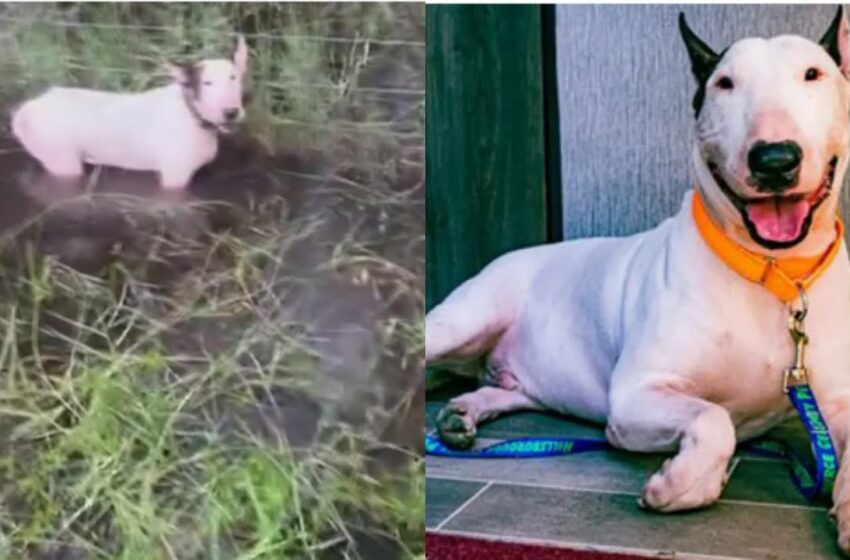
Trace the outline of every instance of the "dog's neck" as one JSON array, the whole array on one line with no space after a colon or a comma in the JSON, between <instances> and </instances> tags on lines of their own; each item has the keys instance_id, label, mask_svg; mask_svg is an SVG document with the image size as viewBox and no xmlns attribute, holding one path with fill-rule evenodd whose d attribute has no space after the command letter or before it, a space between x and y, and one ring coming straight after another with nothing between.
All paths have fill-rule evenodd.
<instances>
[{"instance_id":1,"label":"dog's neck","mask_svg":"<svg viewBox=\"0 0 850 560\"><path fill-rule=\"evenodd\" d=\"M818 209L808 235L797 245L784 249L768 249L758 244L751 238L747 229L740 217L737 209L718 186L696 146L692 153L691 166L696 187L699 191L708 213L713 221L727 236L749 252L767 257L776 258L802 257L809 258L821 255L828 251L835 240L835 212L836 204L834 200L829 200ZM835 180L837 185L842 184L838 181L843 178L843 173L837 173Z\"/></svg>"},{"instance_id":2,"label":"dog's neck","mask_svg":"<svg viewBox=\"0 0 850 560\"><path fill-rule=\"evenodd\" d=\"M185 87L178 84L182 99L187 109L201 129L212 134L217 134L219 128L215 124L203 118L194 103L192 97L192 92Z\"/></svg>"},{"instance_id":3,"label":"dog's neck","mask_svg":"<svg viewBox=\"0 0 850 560\"><path fill-rule=\"evenodd\" d=\"M840 241L843 235L843 224L839 219L834 222L834 240L823 254L809 258L792 257L788 258L772 258L753 253L743 248L734 240L728 237L725 233L709 215L701 194L697 189L691 200L692 216L700 236L710 250L723 262L742 277L761 285L784 303L789 303L800 298L802 293L812 285L831 264L841 249Z\"/></svg>"}]
</instances>

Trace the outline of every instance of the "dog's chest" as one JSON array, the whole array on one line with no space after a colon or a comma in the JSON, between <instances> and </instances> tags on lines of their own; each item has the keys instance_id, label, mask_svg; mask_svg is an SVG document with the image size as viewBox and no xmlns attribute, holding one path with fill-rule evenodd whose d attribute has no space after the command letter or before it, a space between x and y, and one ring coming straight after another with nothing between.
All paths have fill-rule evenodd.
<instances>
[{"instance_id":1,"label":"dog's chest","mask_svg":"<svg viewBox=\"0 0 850 560\"><path fill-rule=\"evenodd\" d=\"M743 301L733 300L717 305L718 310L726 310L725 314L713 318L714 329L707 329L699 345L700 349L689 356L684 372L692 381L700 397L723 406L730 414L741 438L757 435L795 413L788 397L783 390L785 371L795 365L797 350L788 328L788 309L778 305L750 307ZM842 306L837 297L829 298L817 297L805 325L808 341L805 347L803 364L808 372L808 380L821 398L828 399L833 390L829 389L835 376L836 364L846 360L846 344L842 344L847 332L847 320L831 312L833 308Z\"/></svg>"},{"instance_id":2,"label":"dog's chest","mask_svg":"<svg viewBox=\"0 0 850 560\"><path fill-rule=\"evenodd\" d=\"M218 148L218 139L216 135L207 133L206 131L201 131L193 146L195 150L195 156L199 164L207 164L215 158Z\"/></svg>"},{"instance_id":3,"label":"dog's chest","mask_svg":"<svg viewBox=\"0 0 850 560\"><path fill-rule=\"evenodd\" d=\"M721 405L729 412L739 432L746 436L762 432L783 419L793 411L790 402L782 389L784 370L794 364L794 348L789 335L780 325L770 324L759 330L750 330L730 327L719 331L713 339L706 340L706 347L691 363L687 373L702 398ZM748 325L739 323L739 327Z\"/></svg>"}]
</instances>

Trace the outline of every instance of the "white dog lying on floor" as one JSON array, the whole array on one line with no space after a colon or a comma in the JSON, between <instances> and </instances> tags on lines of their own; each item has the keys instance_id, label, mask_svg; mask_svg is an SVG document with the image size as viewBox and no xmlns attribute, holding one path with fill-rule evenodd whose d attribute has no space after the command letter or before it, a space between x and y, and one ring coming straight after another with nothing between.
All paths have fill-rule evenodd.
<instances>
[{"instance_id":1,"label":"white dog lying on floor","mask_svg":"<svg viewBox=\"0 0 850 560\"><path fill-rule=\"evenodd\" d=\"M707 506L719 497L736 442L758 436L795 412L783 390L783 370L795 364L795 347L788 332L788 305L799 307L798 283L806 289L810 306L807 320L809 380L843 461L832 492L841 548L850 550L850 458L846 455L850 414L850 265L836 210L847 163L850 134L850 44L847 21L840 10L820 44L793 35L740 40L718 55L692 33L682 17L680 24L698 86L694 102L697 141L691 159L696 188L687 194L679 213L652 230L629 237L575 240L516 251L501 257L459 287L426 316L426 364L455 366L485 356L484 387L453 399L438 415L437 426L445 443L462 448L472 444L477 424L506 411L546 408L605 424L610 443L635 452L678 451L644 486L642 504L662 512Z\"/></svg>"},{"instance_id":2,"label":"white dog lying on floor","mask_svg":"<svg viewBox=\"0 0 850 560\"><path fill-rule=\"evenodd\" d=\"M20 106L12 116L12 129L15 136L32 156L41 162L47 171L59 177L78 177L83 175L83 163L112 166L130 170L158 172L162 188L183 189L198 169L215 158L218 147L217 132L226 133L243 118L242 85L248 62L248 50L244 38L239 36L230 60L210 59L187 65L172 65L171 71L174 83L139 93L118 93L76 88L55 87Z\"/></svg>"}]
</instances>

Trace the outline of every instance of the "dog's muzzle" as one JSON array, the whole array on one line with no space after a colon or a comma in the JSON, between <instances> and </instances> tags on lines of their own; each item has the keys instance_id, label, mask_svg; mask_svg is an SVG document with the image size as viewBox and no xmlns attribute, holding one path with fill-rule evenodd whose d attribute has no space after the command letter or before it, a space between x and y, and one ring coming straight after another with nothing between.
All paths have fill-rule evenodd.
<instances>
[{"instance_id":1,"label":"dog's muzzle","mask_svg":"<svg viewBox=\"0 0 850 560\"><path fill-rule=\"evenodd\" d=\"M813 192L788 194L785 187L780 192L772 191L764 196L746 198L736 193L725 180L718 166L708 160L707 165L717 185L739 212L751 238L760 245L769 249L782 249L791 247L801 242L808 234L813 218L814 213L828 197L833 186L838 159L836 155L828 162L819 186Z\"/></svg>"}]
</instances>

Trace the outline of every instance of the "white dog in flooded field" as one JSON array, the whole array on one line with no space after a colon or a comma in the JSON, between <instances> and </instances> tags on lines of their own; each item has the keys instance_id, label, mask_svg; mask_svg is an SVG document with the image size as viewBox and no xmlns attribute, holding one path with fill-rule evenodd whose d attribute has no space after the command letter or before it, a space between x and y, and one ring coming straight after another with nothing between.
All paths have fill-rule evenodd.
<instances>
[{"instance_id":1,"label":"white dog in flooded field","mask_svg":"<svg viewBox=\"0 0 850 560\"><path fill-rule=\"evenodd\" d=\"M795 349L788 331L788 306L799 307L796 281L806 285L809 383L820 404L841 461L833 495L841 548L850 550L850 460L847 443L850 430L850 264L835 212L847 165L850 134L850 44L847 21L841 8L819 45L796 35L742 39L718 55L695 36L681 16L680 27L698 85L694 101L696 141L691 158L695 189L687 193L680 211L652 230L629 237L576 240L520 250L502 256L455 290L426 316L426 364L457 366L484 356L483 387L453 399L438 415L437 424L442 440L459 448L471 446L478 423L510 410L551 409L604 424L611 444L633 452L678 451L645 485L641 500L646 507L665 512L706 506L719 498L736 442L758 436L795 412L783 390L783 371L795 363Z\"/></svg>"},{"instance_id":2,"label":"white dog in flooded field","mask_svg":"<svg viewBox=\"0 0 850 560\"><path fill-rule=\"evenodd\" d=\"M243 37L239 36L230 59L207 59L194 64L172 64L172 84L139 93L119 93L76 88L55 87L20 106L12 116L12 132L31 155L39 161L49 173L59 177L80 177L85 163L118 167L129 170L158 172L163 189L183 189L198 169L213 160L218 148L217 133L227 133L243 118L242 85L248 62L248 49Z\"/></svg>"}]
</instances>

